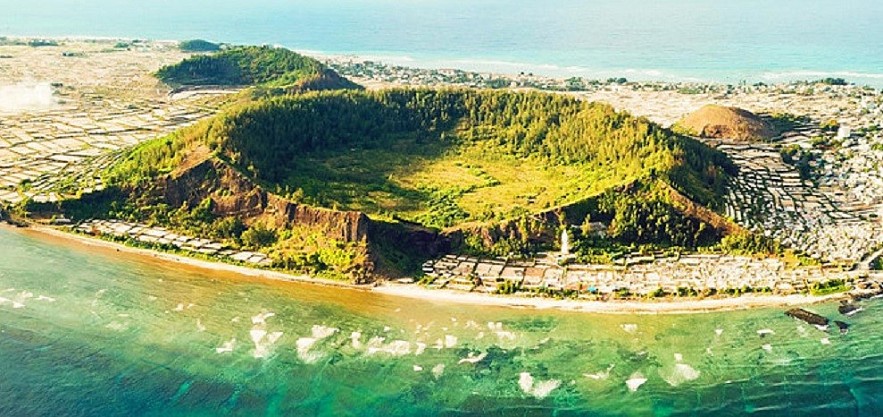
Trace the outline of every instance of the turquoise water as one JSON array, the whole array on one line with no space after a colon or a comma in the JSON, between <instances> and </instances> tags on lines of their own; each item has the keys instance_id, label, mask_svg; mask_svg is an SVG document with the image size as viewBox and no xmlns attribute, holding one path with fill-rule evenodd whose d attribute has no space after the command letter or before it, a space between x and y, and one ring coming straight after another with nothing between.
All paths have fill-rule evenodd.
<instances>
[{"instance_id":1,"label":"turquoise water","mask_svg":"<svg viewBox=\"0 0 883 417\"><path fill-rule=\"evenodd\" d=\"M204 38L226 42L281 44L295 49L374 56L402 64L513 72L523 71L558 76L573 75L597 78L620 76L635 79L769 82L837 76L883 88L883 2L875 0L607 0L427 0L413 1L391 0L288 1L270 0L239 1L113 0L76 1L54 0L26 3L16 0L0 0L0 34L43 36L116 36L164 39Z\"/></svg>"},{"instance_id":2,"label":"turquoise water","mask_svg":"<svg viewBox=\"0 0 883 417\"><path fill-rule=\"evenodd\" d=\"M413 415L466 416L508 415L527 416L877 416L883 414L883 323L880 319L883 303L868 302L863 312L846 320L852 325L848 335L829 334L784 316L779 309L681 316L598 315L451 305L381 296L360 291L257 280L138 258L110 250L53 240L0 227L0 416L307 416L406 416ZM812 307L831 318L838 317L835 304ZM774 332L760 338L758 329Z\"/></svg>"}]
</instances>

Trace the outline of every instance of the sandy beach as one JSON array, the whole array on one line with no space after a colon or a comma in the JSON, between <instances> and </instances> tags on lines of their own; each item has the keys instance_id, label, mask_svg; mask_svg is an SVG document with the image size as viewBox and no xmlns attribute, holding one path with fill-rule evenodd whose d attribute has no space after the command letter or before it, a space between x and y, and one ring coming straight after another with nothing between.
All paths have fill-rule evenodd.
<instances>
[{"instance_id":1,"label":"sandy beach","mask_svg":"<svg viewBox=\"0 0 883 417\"><path fill-rule=\"evenodd\" d=\"M379 295L426 300L430 302L545 310L549 309L600 314L691 314L738 310L766 307L783 307L812 304L843 299L849 296L845 293L822 296L794 295L781 296L775 295L746 295L728 298L645 301L595 301L471 293L440 289L429 289L413 284L399 284L386 282L376 286L355 285L343 282L315 278L198 259L180 255L127 246L122 244L70 233L48 226L34 226L13 230L36 238L56 240L110 252L122 252L158 262L173 263L205 271L217 271L234 274L244 277L338 287L346 291L371 291Z\"/></svg>"}]
</instances>

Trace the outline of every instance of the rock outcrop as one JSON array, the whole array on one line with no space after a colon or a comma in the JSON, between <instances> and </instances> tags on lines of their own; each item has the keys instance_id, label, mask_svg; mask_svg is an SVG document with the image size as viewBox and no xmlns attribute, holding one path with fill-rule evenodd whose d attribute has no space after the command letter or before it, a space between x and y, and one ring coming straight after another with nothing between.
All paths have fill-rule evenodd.
<instances>
[{"instance_id":1,"label":"rock outcrop","mask_svg":"<svg viewBox=\"0 0 883 417\"><path fill-rule=\"evenodd\" d=\"M799 308L788 310L785 314L789 316L803 321L809 324L814 325L818 327L825 327L829 325L830 320L827 318L818 314Z\"/></svg>"},{"instance_id":2,"label":"rock outcrop","mask_svg":"<svg viewBox=\"0 0 883 417\"><path fill-rule=\"evenodd\" d=\"M391 248L396 252L410 254L417 257L433 257L450 250L450 244L447 237L421 226L403 223L390 223L372 220L362 212L335 210L296 203L266 191L232 166L216 157L207 156L203 161L190 164L187 168L161 179L147 189L133 191L133 193L147 193L173 207L186 205L193 208L210 198L213 215L223 217L234 216L249 224L259 221L275 228L306 227L336 241L351 243L366 243L371 258L366 267L370 273L375 265L383 266L382 252ZM384 273L394 273L388 267Z\"/></svg>"}]
</instances>

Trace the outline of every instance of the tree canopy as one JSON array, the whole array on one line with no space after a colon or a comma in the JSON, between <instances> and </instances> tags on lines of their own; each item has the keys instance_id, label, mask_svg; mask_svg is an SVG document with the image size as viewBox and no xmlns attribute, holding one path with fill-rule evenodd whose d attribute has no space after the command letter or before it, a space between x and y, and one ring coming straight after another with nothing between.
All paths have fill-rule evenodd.
<instances>
[{"instance_id":1,"label":"tree canopy","mask_svg":"<svg viewBox=\"0 0 883 417\"><path fill-rule=\"evenodd\" d=\"M199 55L191 57L177 64L161 68L156 74L159 79L171 85L179 86L224 85L232 86L261 85L276 87L285 87L294 85L304 80L313 80L331 70L317 60L299 54L284 48L265 46L241 46L226 49L210 55ZM344 78L338 77L341 83L333 88L353 88L357 86ZM197 42L196 47L205 46Z\"/></svg>"}]
</instances>

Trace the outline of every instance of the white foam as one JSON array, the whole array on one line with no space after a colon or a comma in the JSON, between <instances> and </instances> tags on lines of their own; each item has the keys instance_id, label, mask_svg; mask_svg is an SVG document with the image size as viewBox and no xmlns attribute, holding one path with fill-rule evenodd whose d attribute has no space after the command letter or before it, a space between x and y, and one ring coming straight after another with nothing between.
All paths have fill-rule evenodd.
<instances>
[{"instance_id":1,"label":"white foam","mask_svg":"<svg viewBox=\"0 0 883 417\"><path fill-rule=\"evenodd\" d=\"M339 329L322 325L314 325L311 329L311 337L303 337L296 340L296 351L299 359L306 363L315 363L324 356L324 353L312 351L312 349L318 342L339 332ZM275 343L284 334L281 332L275 332L268 335L268 342L271 344ZM351 338L355 336L361 337L360 333L354 332ZM358 339L353 339L354 345Z\"/></svg>"},{"instance_id":2,"label":"white foam","mask_svg":"<svg viewBox=\"0 0 883 417\"><path fill-rule=\"evenodd\" d=\"M439 379L443 374L445 369L445 365L443 364L439 364L435 366L434 366L431 371L433 376L437 379Z\"/></svg>"},{"instance_id":3,"label":"white foam","mask_svg":"<svg viewBox=\"0 0 883 417\"><path fill-rule=\"evenodd\" d=\"M477 355L470 351L467 357L459 360L458 364L462 364L466 363L475 364L481 361L488 356L488 352L483 352Z\"/></svg>"},{"instance_id":4,"label":"white foam","mask_svg":"<svg viewBox=\"0 0 883 417\"><path fill-rule=\"evenodd\" d=\"M407 355L411 353L411 346L410 342L402 340L395 340L388 345L386 352L392 355L397 356L402 356Z\"/></svg>"},{"instance_id":5,"label":"white foam","mask_svg":"<svg viewBox=\"0 0 883 417\"><path fill-rule=\"evenodd\" d=\"M476 322L472 320L468 320L465 325L464 327L468 329L480 329L480 327L477 322Z\"/></svg>"},{"instance_id":6,"label":"white foam","mask_svg":"<svg viewBox=\"0 0 883 417\"><path fill-rule=\"evenodd\" d=\"M758 335L763 337L763 336L775 334L775 333L773 330L769 329L761 329L757 331L757 333Z\"/></svg>"},{"instance_id":7,"label":"white foam","mask_svg":"<svg viewBox=\"0 0 883 417\"><path fill-rule=\"evenodd\" d=\"M615 366L615 364L611 364L605 371L598 372L593 374L584 374L585 377L595 380L605 380L609 377L610 373Z\"/></svg>"},{"instance_id":8,"label":"white foam","mask_svg":"<svg viewBox=\"0 0 883 417\"><path fill-rule=\"evenodd\" d=\"M548 380L544 381L541 381L536 384L533 389L533 396L538 399L542 399L547 397L552 391L558 388L561 384L561 380Z\"/></svg>"},{"instance_id":9,"label":"white foam","mask_svg":"<svg viewBox=\"0 0 883 417\"><path fill-rule=\"evenodd\" d=\"M202 323L200 319L197 319L196 324L196 325L198 332L202 332L206 331L206 328Z\"/></svg>"},{"instance_id":10,"label":"white foam","mask_svg":"<svg viewBox=\"0 0 883 417\"><path fill-rule=\"evenodd\" d=\"M231 340L227 341L224 342L221 347L218 347L215 349L217 354L229 353L233 352L235 346L236 340L236 338L232 338Z\"/></svg>"},{"instance_id":11,"label":"white foam","mask_svg":"<svg viewBox=\"0 0 883 417\"><path fill-rule=\"evenodd\" d=\"M683 360L683 355L679 353L675 353L674 355L675 361L680 362L684 361Z\"/></svg>"},{"instance_id":12,"label":"white foam","mask_svg":"<svg viewBox=\"0 0 883 417\"><path fill-rule=\"evenodd\" d=\"M531 374L526 372L521 372L519 378L519 385L522 391L529 394L533 386L534 382L533 378Z\"/></svg>"},{"instance_id":13,"label":"white foam","mask_svg":"<svg viewBox=\"0 0 883 417\"><path fill-rule=\"evenodd\" d=\"M57 300L54 298L42 295L40 295L37 297L37 301L41 301L54 302Z\"/></svg>"},{"instance_id":14,"label":"white foam","mask_svg":"<svg viewBox=\"0 0 883 417\"><path fill-rule=\"evenodd\" d=\"M314 363L321 359L323 354L311 351L312 347L318 342L318 339L310 337L298 338L296 344L296 350L298 358L305 363Z\"/></svg>"},{"instance_id":15,"label":"white foam","mask_svg":"<svg viewBox=\"0 0 883 417\"><path fill-rule=\"evenodd\" d=\"M689 365L681 363L677 363L674 367L674 370L672 374L664 378L667 383L672 386L675 387L685 382L692 381L699 378L700 372Z\"/></svg>"},{"instance_id":16,"label":"white foam","mask_svg":"<svg viewBox=\"0 0 883 417\"><path fill-rule=\"evenodd\" d=\"M771 344L764 344L762 347L762 349L768 352L772 352L773 347L772 346Z\"/></svg>"},{"instance_id":17,"label":"white foam","mask_svg":"<svg viewBox=\"0 0 883 417\"><path fill-rule=\"evenodd\" d=\"M622 324L621 327L625 332L630 333L632 334L636 332L638 328L637 324Z\"/></svg>"},{"instance_id":18,"label":"white foam","mask_svg":"<svg viewBox=\"0 0 883 417\"><path fill-rule=\"evenodd\" d=\"M509 331L503 331L503 322L488 322L487 325L488 329L495 334L501 340L507 340L514 341L516 337L515 338L515 334ZM483 333L480 334L483 336Z\"/></svg>"},{"instance_id":19,"label":"white foam","mask_svg":"<svg viewBox=\"0 0 883 417\"><path fill-rule=\"evenodd\" d=\"M179 312L184 311L184 305L183 303L179 303L173 311Z\"/></svg>"},{"instance_id":20,"label":"white foam","mask_svg":"<svg viewBox=\"0 0 883 417\"><path fill-rule=\"evenodd\" d=\"M323 339L331 336L340 331L339 329L322 325L314 325L311 329L312 336L317 339Z\"/></svg>"},{"instance_id":21,"label":"white foam","mask_svg":"<svg viewBox=\"0 0 883 417\"><path fill-rule=\"evenodd\" d=\"M444 347L448 348L452 348L456 346L458 341L457 337L452 335L445 335L444 343Z\"/></svg>"},{"instance_id":22,"label":"white foam","mask_svg":"<svg viewBox=\"0 0 883 417\"><path fill-rule=\"evenodd\" d=\"M522 372L519 377L519 385L523 392L538 399L546 398L550 393L561 385L561 381L552 379L553 380L540 381L536 382L530 373Z\"/></svg>"},{"instance_id":23,"label":"white foam","mask_svg":"<svg viewBox=\"0 0 883 417\"><path fill-rule=\"evenodd\" d=\"M427 346L425 343L420 342L416 342L416 349L414 354L418 356L422 354L425 350Z\"/></svg>"},{"instance_id":24,"label":"white foam","mask_svg":"<svg viewBox=\"0 0 883 417\"><path fill-rule=\"evenodd\" d=\"M355 349L359 349L363 346L362 345L360 340L362 335L360 332L352 332L350 337L352 346Z\"/></svg>"},{"instance_id":25,"label":"white foam","mask_svg":"<svg viewBox=\"0 0 883 417\"><path fill-rule=\"evenodd\" d=\"M369 342L369 346L366 353L369 355L373 355L379 353L383 353L395 356L403 356L411 353L411 346L410 342L402 340L395 340L386 345L382 345L383 338L380 338L380 343L376 342L372 343ZM374 338L371 340L374 341L379 338Z\"/></svg>"},{"instance_id":26,"label":"white foam","mask_svg":"<svg viewBox=\"0 0 883 417\"><path fill-rule=\"evenodd\" d=\"M276 315L272 312L263 312L251 318L253 324L265 324L267 319Z\"/></svg>"},{"instance_id":27,"label":"white foam","mask_svg":"<svg viewBox=\"0 0 883 417\"><path fill-rule=\"evenodd\" d=\"M636 372L631 375L629 379L625 382L628 388L632 392L636 392L641 386L647 382L647 378L643 376L643 374Z\"/></svg>"},{"instance_id":28,"label":"white foam","mask_svg":"<svg viewBox=\"0 0 883 417\"><path fill-rule=\"evenodd\" d=\"M848 317L853 315L864 310L863 306L858 308L857 309L847 312L845 315Z\"/></svg>"},{"instance_id":29,"label":"white foam","mask_svg":"<svg viewBox=\"0 0 883 417\"><path fill-rule=\"evenodd\" d=\"M250 330L250 336L254 344L259 345L263 340L267 333L267 331L262 329L258 329L256 328Z\"/></svg>"},{"instance_id":30,"label":"white foam","mask_svg":"<svg viewBox=\"0 0 883 417\"><path fill-rule=\"evenodd\" d=\"M415 372L419 372L423 371L423 367L422 367L418 365L413 365L413 369Z\"/></svg>"},{"instance_id":31,"label":"white foam","mask_svg":"<svg viewBox=\"0 0 883 417\"><path fill-rule=\"evenodd\" d=\"M267 343L270 344L274 344L283 336L283 332L277 331L276 332L272 332L267 335Z\"/></svg>"},{"instance_id":32,"label":"white foam","mask_svg":"<svg viewBox=\"0 0 883 417\"><path fill-rule=\"evenodd\" d=\"M719 328L717 329L715 329L715 333L717 336L721 336L723 334L724 330Z\"/></svg>"},{"instance_id":33,"label":"white foam","mask_svg":"<svg viewBox=\"0 0 883 417\"><path fill-rule=\"evenodd\" d=\"M830 339L828 338L822 338L820 341L822 345L830 345L831 343Z\"/></svg>"}]
</instances>

